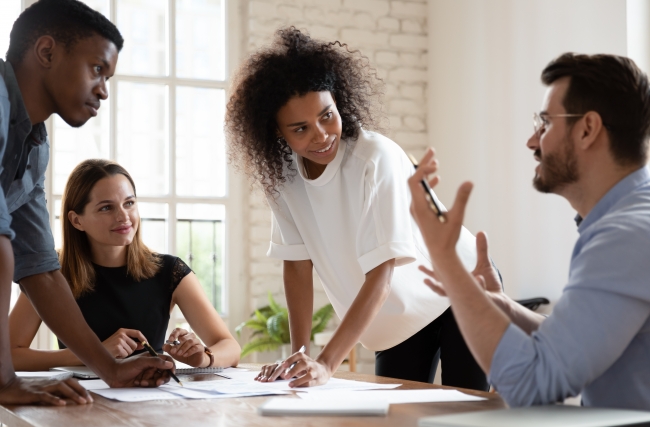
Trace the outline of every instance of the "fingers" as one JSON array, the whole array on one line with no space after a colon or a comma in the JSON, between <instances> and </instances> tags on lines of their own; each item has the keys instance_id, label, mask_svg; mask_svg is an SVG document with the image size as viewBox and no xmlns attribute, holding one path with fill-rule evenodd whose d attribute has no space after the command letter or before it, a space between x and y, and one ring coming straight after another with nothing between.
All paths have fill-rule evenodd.
<instances>
[{"instance_id":1,"label":"fingers","mask_svg":"<svg viewBox=\"0 0 650 427\"><path fill-rule=\"evenodd\" d=\"M168 341L175 341L179 340L179 337L183 335L187 335L188 331L182 328L176 328L174 329L173 329L169 336Z\"/></svg>"},{"instance_id":2,"label":"fingers","mask_svg":"<svg viewBox=\"0 0 650 427\"><path fill-rule=\"evenodd\" d=\"M142 333L141 331L133 329L119 328L121 329L117 331L122 333L125 342L131 350L130 355L134 351L142 347L141 342L147 341L146 337Z\"/></svg>"},{"instance_id":3,"label":"fingers","mask_svg":"<svg viewBox=\"0 0 650 427\"><path fill-rule=\"evenodd\" d=\"M491 265L489 257L488 245L487 234L482 231L477 233L476 237L477 259L477 264L487 265Z\"/></svg>"},{"instance_id":4,"label":"fingers","mask_svg":"<svg viewBox=\"0 0 650 427\"><path fill-rule=\"evenodd\" d=\"M448 216L451 221L462 224L464 219L464 216L468 200L472 190L473 186L472 182L464 182L459 188L452 208L451 208Z\"/></svg>"},{"instance_id":5,"label":"fingers","mask_svg":"<svg viewBox=\"0 0 650 427\"><path fill-rule=\"evenodd\" d=\"M439 277L438 277L436 272L423 265L419 265L421 266L418 266L418 269L423 272L437 281L440 281Z\"/></svg>"},{"instance_id":6,"label":"fingers","mask_svg":"<svg viewBox=\"0 0 650 427\"><path fill-rule=\"evenodd\" d=\"M424 282L428 287L432 289L435 293L441 296L445 297L447 296L446 292L444 288L440 282L435 282L429 279L425 279Z\"/></svg>"},{"instance_id":7,"label":"fingers","mask_svg":"<svg viewBox=\"0 0 650 427\"><path fill-rule=\"evenodd\" d=\"M268 379L275 371L282 364L275 364L265 365L261 368L260 372L255 379L256 380L261 382L265 382L269 381Z\"/></svg>"},{"instance_id":8,"label":"fingers","mask_svg":"<svg viewBox=\"0 0 650 427\"><path fill-rule=\"evenodd\" d=\"M44 391L40 392L35 392L34 395L39 403L44 403L49 405L58 406L66 406L66 401L54 395Z\"/></svg>"},{"instance_id":9,"label":"fingers","mask_svg":"<svg viewBox=\"0 0 650 427\"><path fill-rule=\"evenodd\" d=\"M53 384L43 388L43 391L57 396L69 399L78 404L85 404L93 401L92 399L87 391L75 380L71 379L67 379L67 380Z\"/></svg>"}]
</instances>

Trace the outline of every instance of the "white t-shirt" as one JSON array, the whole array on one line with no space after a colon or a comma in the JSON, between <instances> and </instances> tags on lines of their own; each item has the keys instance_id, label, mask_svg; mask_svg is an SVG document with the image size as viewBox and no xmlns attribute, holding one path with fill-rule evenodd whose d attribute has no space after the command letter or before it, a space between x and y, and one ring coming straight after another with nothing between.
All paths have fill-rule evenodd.
<instances>
[{"instance_id":1,"label":"white t-shirt","mask_svg":"<svg viewBox=\"0 0 650 427\"><path fill-rule=\"evenodd\" d=\"M289 261L311 260L337 315L343 318L365 281L365 274L390 259L395 259L390 295L359 341L367 348L375 351L388 349L406 340L444 312L449 306L448 299L438 296L423 283L425 275L416 268L421 264L431 266L429 257L418 228L410 214L410 193L407 182L414 169L403 150L393 141L377 133L361 130L357 141L341 141L335 158L318 178L311 180L305 177L302 157L293 154L293 169L299 172L279 188L279 196L267 197L273 213L272 238L267 256ZM467 269L473 270L476 260L475 238L464 228L457 249Z\"/></svg>"}]
</instances>

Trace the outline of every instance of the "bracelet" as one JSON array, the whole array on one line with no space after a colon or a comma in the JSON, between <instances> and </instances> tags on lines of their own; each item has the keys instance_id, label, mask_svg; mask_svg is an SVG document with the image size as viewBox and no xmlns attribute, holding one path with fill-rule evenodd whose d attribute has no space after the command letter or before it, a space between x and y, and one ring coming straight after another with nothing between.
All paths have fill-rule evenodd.
<instances>
[{"instance_id":1,"label":"bracelet","mask_svg":"<svg viewBox=\"0 0 650 427\"><path fill-rule=\"evenodd\" d=\"M214 356L211 350L206 346L204 346L204 351L209 357L210 362L206 368L212 367L214 363Z\"/></svg>"}]
</instances>

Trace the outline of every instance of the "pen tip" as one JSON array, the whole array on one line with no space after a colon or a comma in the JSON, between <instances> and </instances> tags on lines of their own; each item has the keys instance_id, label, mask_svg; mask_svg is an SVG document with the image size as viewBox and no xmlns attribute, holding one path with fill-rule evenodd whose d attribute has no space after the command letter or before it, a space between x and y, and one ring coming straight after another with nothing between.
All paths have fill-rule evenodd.
<instances>
[{"instance_id":1,"label":"pen tip","mask_svg":"<svg viewBox=\"0 0 650 427\"><path fill-rule=\"evenodd\" d=\"M182 382L180 381L178 382L181 387L184 387Z\"/></svg>"}]
</instances>

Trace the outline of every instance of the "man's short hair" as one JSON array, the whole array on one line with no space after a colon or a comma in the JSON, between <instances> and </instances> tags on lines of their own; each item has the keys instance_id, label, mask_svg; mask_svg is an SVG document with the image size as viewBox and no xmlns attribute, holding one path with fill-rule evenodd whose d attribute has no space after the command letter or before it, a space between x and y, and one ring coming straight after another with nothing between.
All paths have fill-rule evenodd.
<instances>
[{"instance_id":1,"label":"man's short hair","mask_svg":"<svg viewBox=\"0 0 650 427\"><path fill-rule=\"evenodd\" d=\"M643 165L647 163L648 139L650 132L650 89L647 76L635 64L631 59L619 56L602 54L592 55L565 53L549 63L541 74L541 80L546 86L563 77L570 77L569 87L562 103L568 113L579 114L594 111L600 115L610 139L610 149L615 160L622 165L638 164ZM575 123L578 119L570 119L569 123Z\"/></svg>"},{"instance_id":2,"label":"man's short hair","mask_svg":"<svg viewBox=\"0 0 650 427\"><path fill-rule=\"evenodd\" d=\"M80 40L97 34L112 42L116 47L118 52L122 49L124 41L119 31L113 23L103 15L77 0L39 0L24 10L15 22L11 31L9 48L6 55L7 62L20 63L26 53L34 44L39 37L46 35L53 37L56 41L65 45L68 50L72 48L74 44Z\"/></svg>"}]
</instances>

